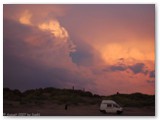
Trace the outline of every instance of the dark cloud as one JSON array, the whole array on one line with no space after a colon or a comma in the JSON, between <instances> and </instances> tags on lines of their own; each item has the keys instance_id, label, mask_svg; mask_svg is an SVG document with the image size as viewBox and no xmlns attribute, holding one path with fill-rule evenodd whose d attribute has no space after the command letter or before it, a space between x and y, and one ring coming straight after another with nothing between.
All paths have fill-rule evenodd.
<instances>
[{"instance_id":1,"label":"dark cloud","mask_svg":"<svg viewBox=\"0 0 160 120\"><path fill-rule=\"evenodd\" d=\"M133 65L128 67L134 74L143 73L145 73L144 69L145 65L144 63L137 63Z\"/></svg>"},{"instance_id":2,"label":"dark cloud","mask_svg":"<svg viewBox=\"0 0 160 120\"><path fill-rule=\"evenodd\" d=\"M4 29L3 27L4 33L4 54L13 54L22 58L23 56L23 59L34 60L36 63L41 62L41 64L45 64L44 63L53 65L57 65L61 64L60 62L67 64L66 61L71 63L73 61L68 61L70 60L70 56L69 55L71 46L69 46L68 42L63 42L65 41L57 38L51 33L47 31L41 31L38 27L34 26L23 25L16 21L8 19L4 19Z\"/></svg>"},{"instance_id":3,"label":"dark cloud","mask_svg":"<svg viewBox=\"0 0 160 120\"><path fill-rule=\"evenodd\" d=\"M31 49L31 42L27 44L27 40L26 39L30 37L34 37L33 42L37 41L36 40L40 43L43 43L43 46L40 46L42 49L42 47L46 47L45 45L50 45L53 40L54 40L52 36L46 32L43 32L39 30L39 29L35 27L31 27L26 25L21 24L16 21L8 19L4 19L4 23L3 21L4 26L3 27L4 47L8 47L3 49L6 50L11 50L12 53L14 51L19 52L26 51L30 49ZM33 47L35 48L36 47L38 48L39 46L38 45Z\"/></svg>"},{"instance_id":4,"label":"dark cloud","mask_svg":"<svg viewBox=\"0 0 160 120\"><path fill-rule=\"evenodd\" d=\"M94 63L94 49L89 45L82 40L79 39L75 37L75 38L73 37L72 39L77 39L75 40L76 48L76 52L70 54L71 57L73 62L77 64L77 65L88 66L93 65Z\"/></svg>"},{"instance_id":5,"label":"dark cloud","mask_svg":"<svg viewBox=\"0 0 160 120\"><path fill-rule=\"evenodd\" d=\"M68 56L64 53L69 51L65 51L66 49L62 47L62 49L58 49L59 46L54 46L53 44L56 39L48 33L43 31L43 32L38 29L38 28L21 24L15 21L7 19L5 19L4 22L4 39L3 62L4 60L3 66L4 80L3 78L4 87L8 87L10 88L24 90L33 88L46 87L50 86L53 87L59 87L63 88L66 87L70 87L73 85L76 87L84 87L89 84L93 85L94 87L94 82L87 77L85 75L85 77L76 72L77 71L73 72L71 66L69 67L65 67L59 66L64 63L63 62L63 61L68 62L69 53ZM30 37L33 37L33 39L30 39ZM32 41L25 41L27 40L31 40ZM48 64L49 62L49 66L48 68Z\"/></svg>"},{"instance_id":6,"label":"dark cloud","mask_svg":"<svg viewBox=\"0 0 160 120\"><path fill-rule=\"evenodd\" d=\"M124 66L118 65L116 66L110 66L110 70L113 71L125 71L127 68Z\"/></svg>"},{"instance_id":7,"label":"dark cloud","mask_svg":"<svg viewBox=\"0 0 160 120\"><path fill-rule=\"evenodd\" d=\"M32 30L31 28L30 30L30 27L19 24L18 22L7 19L4 19L3 24L3 31L4 47L7 47L8 47L8 50L15 49L13 50L17 50L17 48L24 48L21 50L25 49L24 44L24 38L28 36L28 34L30 34ZM6 49L4 48L4 50L7 50L7 48Z\"/></svg>"},{"instance_id":8,"label":"dark cloud","mask_svg":"<svg viewBox=\"0 0 160 120\"><path fill-rule=\"evenodd\" d=\"M110 72L123 71L125 71L127 68L127 66L123 64L119 64L117 65L113 65L109 66L102 70L104 71L108 72L106 71Z\"/></svg>"},{"instance_id":9,"label":"dark cloud","mask_svg":"<svg viewBox=\"0 0 160 120\"><path fill-rule=\"evenodd\" d=\"M92 65L93 61L93 54L91 52L83 50L84 49L79 49L75 52L70 54L71 58L72 56L72 61L78 65L88 66Z\"/></svg>"},{"instance_id":10,"label":"dark cloud","mask_svg":"<svg viewBox=\"0 0 160 120\"><path fill-rule=\"evenodd\" d=\"M149 77L154 78L155 78L155 71L150 71L149 73Z\"/></svg>"},{"instance_id":11,"label":"dark cloud","mask_svg":"<svg viewBox=\"0 0 160 120\"><path fill-rule=\"evenodd\" d=\"M34 62L22 60L14 56L11 56L7 54L5 54L4 57L4 67L3 71L4 75L4 87L8 87L14 89L18 89L23 90L35 88L46 87L57 87L61 88L68 87L72 87L73 84L76 88L81 88L82 86L84 87L89 84L94 85L94 84L90 79L86 77L86 78L77 73L64 68L45 68L42 66L38 64L34 64Z\"/></svg>"},{"instance_id":12,"label":"dark cloud","mask_svg":"<svg viewBox=\"0 0 160 120\"><path fill-rule=\"evenodd\" d=\"M116 65L112 65L107 67L104 69L102 70L104 71L108 71L112 72L119 71L125 71L129 69L135 74L141 73L147 75L149 72L145 67L145 64L143 63L138 63L128 66L124 64L124 59L119 59L118 63ZM150 76L151 78L151 76L154 77L154 72L152 72L154 71L150 72Z\"/></svg>"},{"instance_id":13,"label":"dark cloud","mask_svg":"<svg viewBox=\"0 0 160 120\"><path fill-rule=\"evenodd\" d=\"M117 64L113 65L111 65L107 67L104 69L102 70L107 71L114 71L112 72L117 71L123 71L127 70L128 67L125 65L125 59L124 58L120 58L117 60Z\"/></svg>"},{"instance_id":14,"label":"dark cloud","mask_svg":"<svg viewBox=\"0 0 160 120\"><path fill-rule=\"evenodd\" d=\"M3 70L4 74L4 79L3 77L4 83L4 87L7 87L15 89L15 88L18 89L22 90L34 88L50 86L51 84L48 79L49 76L44 74L48 73L47 74L49 73L43 71L43 70L38 68L34 63L28 62L27 62L16 57L12 55L13 56L6 54L4 56Z\"/></svg>"}]
</instances>

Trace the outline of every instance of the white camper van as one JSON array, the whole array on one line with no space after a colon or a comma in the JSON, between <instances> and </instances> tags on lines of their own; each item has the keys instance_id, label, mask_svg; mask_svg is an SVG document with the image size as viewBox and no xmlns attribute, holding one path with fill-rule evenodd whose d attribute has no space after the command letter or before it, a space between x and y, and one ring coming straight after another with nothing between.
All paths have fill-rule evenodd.
<instances>
[{"instance_id":1,"label":"white camper van","mask_svg":"<svg viewBox=\"0 0 160 120\"><path fill-rule=\"evenodd\" d=\"M111 100L102 100L100 107L100 111L104 113L114 113L121 114L123 112L123 108L118 105L115 101Z\"/></svg>"}]
</instances>

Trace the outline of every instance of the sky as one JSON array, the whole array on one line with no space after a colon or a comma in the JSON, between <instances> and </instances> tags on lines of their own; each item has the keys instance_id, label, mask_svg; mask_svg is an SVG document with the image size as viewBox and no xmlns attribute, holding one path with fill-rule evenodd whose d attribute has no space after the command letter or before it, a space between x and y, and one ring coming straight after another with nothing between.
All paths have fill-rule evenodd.
<instances>
[{"instance_id":1,"label":"sky","mask_svg":"<svg viewBox=\"0 0 160 120\"><path fill-rule=\"evenodd\" d=\"M139 92L147 94L155 94L155 4L133 4L127 5L119 4L96 4L92 5L86 4L68 5L62 4L33 4L35 5L27 4L20 5L6 4L3 7L3 87L7 87L13 89L18 89L22 91L30 89L50 87L63 88L67 88L84 89L93 93L103 95L108 95L118 93L132 93Z\"/></svg>"}]
</instances>

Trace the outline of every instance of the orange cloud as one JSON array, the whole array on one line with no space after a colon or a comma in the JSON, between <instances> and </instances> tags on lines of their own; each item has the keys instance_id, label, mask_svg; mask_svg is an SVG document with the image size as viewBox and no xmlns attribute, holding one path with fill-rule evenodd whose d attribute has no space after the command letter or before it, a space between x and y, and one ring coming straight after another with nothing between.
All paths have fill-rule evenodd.
<instances>
[{"instance_id":1,"label":"orange cloud","mask_svg":"<svg viewBox=\"0 0 160 120\"><path fill-rule=\"evenodd\" d=\"M31 20L32 14L27 10L25 10L22 14L19 19L19 21L21 24L32 25Z\"/></svg>"},{"instance_id":2,"label":"orange cloud","mask_svg":"<svg viewBox=\"0 0 160 120\"><path fill-rule=\"evenodd\" d=\"M112 42L104 44L99 43L95 44L93 44L93 46L101 55L104 60L108 64L114 64L119 58L130 59L130 58L133 59L140 61L154 61L154 42L152 41L145 41L147 42L135 40L136 41L132 40L128 42L118 42L120 43ZM129 62L128 64L130 64Z\"/></svg>"},{"instance_id":3,"label":"orange cloud","mask_svg":"<svg viewBox=\"0 0 160 120\"><path fill-rule=\"evenodd\" d=\"M49 36L51 34L53 38L51 39L55 39L53 41L54 48L56 46L62 47L67 46L68 52L75 52L76 50L76 45L69 39L69 35L68 31L64 28L56 18L57 18L58 15L60 17L64 16L69 9L70 8L69 6L59 5L12 5L12 7L9 6L11 5L5 5L5 18L7 18L15 20L25 25L29 25L33 28L35 28L40 30L43 32L47 32ZM38 38L34 36L31 36L25 40L27 43L32 45L37 46L43 45L43 41ZM10 15L10 12L8 12L9 8L12 12L13 10L13 15ZM42 12L39 12L40 11Z\"/></svg>"},{"instance_id":4,"label":"orange cloud","mask_svg":"<svg viewBox=\"0 0 160 120\"><path fill-rule=\"evenodd\" d=\"M10 44L12 44L14 49L9 50L12 52L16 50L15 54L20 58L27 61L31 61L32 64L35 63L44 68L55 68L63 68L73 73L76 72L74 77L70 76L75 80L72 85L76 84L76 75L86 77L85 81L89 80L95 82L95 86L88 84L87 88L91 89L93 91L105 94L114 93L118 91L126 93L133 92L141 92L154 94L154 85L146 82L147 79L154 82L154 78L149 79L149 72L154 70L154 25L147 24L151 21L149 18L153 19L148 11L142 12L143 9L135 9L130 13L128 9L124 10L119 9L119 7L115 8L113 5L113 10L109 10L106 6L101 10L102 6L98 5L96 9L92 7L80 7L74 6L67 16L65 8L71 7L72 5L14 5L4 5L4 18L12 20L12 24L5 23L5 26L9 25L8 27L4 27L6 31L5 40L13 40L16 42L8 42L7 49ZM72 60L70 53L76 51L76 46L77 45L77 53L75 52L76 60L88 61L83 63L87 63L94 61L92 65L88 66L87 65L82 67L80 63L78 67ZM141 63L145 64L144 69L148 74L140 73L134 74L135 71L134 66L127 69L122 66L132 66L137 63ZM106 66L112 66L113 72L104 71L100 71ZM76 44L71 41L69 37L73 38ZM84 41L84 45L78 43L81 43L76 41ZM85 49L85 44L88 44L89 48ZM92 51L91 54L87 54L87 51ZM84 79L78 79L80 83ZM12 35L8 35L11 31ZM87 84L84 82L82 86ZM136 16L142 16L139 18ZM67 31L68 28L71 31ZM15 24L16 28L16 33L15 30ZM87 14L90 13L90 16Z\"/></svg>"},{"instance_id":5,"label":"orange cloud","mask_svg":"<svg viewBox=\"0 0 160 120\"><path fill-rule=\"evenodd\" d=\"M53 66L62 67L71 67L71 65L74 69L74 65L69 55L71 51L72 52L76 51L76 46L69 38L69 34L67 30L60 23L56 18L58 16L63 16L65 13L67 9L62 4L61 6L57 5L12 5L12 7L9 6L11 5L5 5L5 11L4 18L8 19L12 21L15 21L19 23L24 27L27 25L27 29L24 34L26 35L24 38L23 34L21 40L26 44L23 46L28 46L29 49L24 52L26 53L23 53L23 58L24 56L27 60L28 58L31 60L49 67ZM13 15L12 13L8 11L13 11ZM20 56L20 53L16 55ZM54 60L58 58L58 61ZM16 29L20 29L22 28L18 28Z\"/></svg>"},{"instance_id":6,"label":"orange cloud","mask_svg":"<svg viewBox=\"0 0 160 120\"><path fill-rule=\"evenodd\" d=\"M39 29L43 30L44 31L48 31L52 33L55 37L65 40L66 43L66 38L67 40L69 36L68 33L64 27L60 26L60 23L56 20L50 20L49 22L45 22L41 24L38 25Z\"/></svg>"}]
</instances>

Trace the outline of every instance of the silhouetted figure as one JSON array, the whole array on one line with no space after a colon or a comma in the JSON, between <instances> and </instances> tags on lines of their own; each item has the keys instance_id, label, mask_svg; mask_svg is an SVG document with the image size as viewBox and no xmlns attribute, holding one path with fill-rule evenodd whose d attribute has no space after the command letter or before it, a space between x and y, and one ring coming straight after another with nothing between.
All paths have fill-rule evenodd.
<instances>
[{"instance_id":1,"label":"silhouetted figure","mask_svg":"<svg viewBox=\"0 0 160 120\"><path fill-rule=\"evenodd\" d=\"M117 92L117 95L119 95L119 92Z\"/></svg>"},{"instance_id":2,"label":"silhouetted figure","mask_svg":"<svg viewBox=\"0 0 160 120\"><path fill-rule=\"evenodd\" d=\"M74 86L73 85L72 90L74 90Z\"/></svg>"},{"instance_id":3,"label":"silhouetted figure","mask_svg":"<svg viewBox=\"0 0 160 120\"><path fill-rule=\"evenodd\" d=\"M68 104L65 105L65 110L69 109L68 108Z\"/></svg>"}]
</instances>

